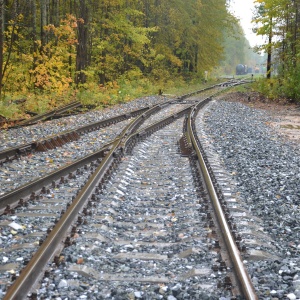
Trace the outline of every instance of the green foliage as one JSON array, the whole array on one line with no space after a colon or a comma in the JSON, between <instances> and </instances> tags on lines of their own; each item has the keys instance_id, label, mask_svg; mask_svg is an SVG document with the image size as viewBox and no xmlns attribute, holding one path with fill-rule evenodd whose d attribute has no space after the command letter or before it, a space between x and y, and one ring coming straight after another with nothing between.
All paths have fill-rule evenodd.
<instances>
[{"instance_id":1,"label":"green foliage","mask_svg":"<svg viewBox=\"0 0 300 300\"><path fill-rule=\"evenodd\" d=\"M256 80L254 84L254 89L261 93L267 97L271 99L274 99L274 95L276 97L273 93L274 84L277 82L273 79L269 80L264 79L266 78L261 78L257 80Z\"/></svg>"},{"instance_id":2,"label":"green foliage","mask_svg":"<svg viewBox=\"0 0 300 300\"><path fill-rule=\"evenodd\" d=\"M294 101L296 101L300 103L300 79L299 81L300 75L300 66L298 65L295 69L291 68L289 74L285 74L285 75L281 81L279 77L278 80L280 84L278 88L280 92L280 94Z\"/></svg>"},{"instance_id":3,"label":"green foliage","mask_svg":"<svg viewBox=\"0 0 300 300\"><path fill-rule=\"evenodd\" d=\"M5 98L5 92L9 91L9 93L23 92L27 91L28 86L26 84L29 79L28 69L32 61L32 56L27 53L23 53L18 50L21 46L24 38L20 25L23 20L23 15L19 13L14 20L9 20L7 27L4 33L3 57L4 63L3 69L2 71L3 75L2 84L2 93Z\"/></svg>"},{"instance_id":4,"label":"green foliage","mask_svg":"<svg viewBox=\"0 0 300 300\"><path fill-rule=\"evenodd\" d=\"M261 83L260 87L265 94L271 98L278 97L284 97L296 101L300 101L300 86L299 82L300 74L300 43L299 36L300 24L298 21L300 16L299 1L277 0L256 0L257 5L256 14L254 21L256 25L255 29L258 35L268 36L268 43L262 45L261 49L268 53L270 59L272 55L272 60L268 65L270 72L268 72L269 76L277 70L278 74L270 83L266 82Z\"/></svg>"},{"instance_id":5,"label":"green foliage","mask_svg":"<svg viewBox=\"0 0 300 300\"><path fill-rule=\"evenodd\" d=\"M295 73L288 77L279 78L279 77L272 78L268 80L264 78L257 80L254 85L254 89L258 91L270 99L277 100L275 99L284 98L292 102L300 102L300 84L298 79L300 75L299 70L296 70Z\"/></svg>"},{"instance_id":6,"label":"green foliage","mask_svg":"<svg viewBox=\"0 0 300 300\"><path fill-rule=\"evenodd\" d=\"M170 95L183 95L188 93L193 92L196 90L200 90L208 86L201 81L203 80L196 80L190 81L187 85L187 82L182 78L178 78L178 81L168 82L170 83L166 86L165 86L163 90L165 94Z\"/></svg>"},{"instance_id":7,"label":"green foliage","mask_svg":"<svg viewBox=\"0 0 300 300\"><path fill-rule=\"evenodd\" d=\"M4 100L0 101L0 115L8 119L13 119L11 120L19 119L22 115L21 111L17 104L12 103L12 101L7 99L2 99Z\"/></svg>"},{"instance_id":8,"label":"green foliage","mask_svg":"<svg viewBox=\"0 0 300 300\"><path fill-rule=\"evenodd\" d=\"M157 93L159 89L158 85L153 84L150 80L141 76L140 70L133 70L122 77L117 81L108 82L104 85L99 85L95 86L92 82L83 86L77 91L76 95L77 99L81 101L84 105L94 105L100 108L127 102L133 99L143 96Z\"/></svg>"}]
</instances>

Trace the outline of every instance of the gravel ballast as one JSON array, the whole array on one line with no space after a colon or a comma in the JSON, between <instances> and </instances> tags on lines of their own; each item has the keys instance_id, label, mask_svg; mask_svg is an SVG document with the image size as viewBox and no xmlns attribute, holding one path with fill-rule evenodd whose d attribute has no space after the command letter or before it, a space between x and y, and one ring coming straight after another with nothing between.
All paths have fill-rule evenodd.
<instances>
[{"instance_id":1,"label":"gravel ballast","mask_svg":"<svg viewBox=\"0 0 300 300\"><path fill-rule=\"evenodd\" d=\"M87 218L87 224L77 228L78 232L76 243L65 249L62 254L66 261L57 269L53 269L49 278L44 279L38 292L39 296L44 299L59 295L63 300L68 294L68 299L107 299L118 300L153 299L184 300L220 299L221 295L230 293L217 288L218 282L224 278L226 272L214 272L211 267L218 257L216 252L208 251L207 239L207 231L203 230L205 223L198 214L198 210L201 206L197 200L188 158L181 157L177 143L181 136L182 118L150 136L152 137L136 145L131 155L125 156L119 167L119 172L110 179L102 195L96 196L95 207L91 216ZM88 270L89 280L85 278L78 259L82 259L82 269ZM53 289L49 290L50 285Z\"/></svg>"},{"instance_id":2,"label":"gravel ballast","mask_svg":"<svg viewBox=\"0 0 300 300\"><path fill-rule=\"evenodd\" d=\"M163 96L150 96L146 97L143 97L127 103L116 105L112 108L111 107L101 110L93 110L85 113L48 121L25 127L15 128L7 130L0 130L0 141L1 139L0 151L3 151L11 147L15 147L22 144L40 140L41 139L45 139L45 137L63 133L64 132L99 121L107 119L131 112L132 111L140 109L147 106L152 106L164 102L167 98Z\"/></svg>"},{"instance_id":3,"label":"gravel ballast","mask_svg":"<svg viewBox=\"0 0 300 300\"><path fill-rule=\"evenodd\" d=\"M232 192L235 196L240 209L244 211L236 222L239 231L244 229L249 220L259 228L257 237L253 238L248 230L242 236L246 250L243 254L243 258L260 300L275 300L300 299L300 164L299 145L282 137L270 125L275 117L264 110L252 108L237 102L213 101L197 119L199 129L198 133L204 146L209 145L212 156L216 154L222 167L227 174L233 188ZM200 291L196 288L191 290L190 282L196 286L200 282L192 280L185 285L180 281L180 286L170 283L167 290L142 290L137 284L129 283L124 286L116 284L115 288L106 290L104 281L99 285L91 280L66 272L66 279L62 274L67 270L56 270L55 282L45 281L40 294L46 293L45 299L52 297L59 299L86 299L90 298L107 299L128 299L122 294L125 290L129 299L157 299L167 299L171 300L188 299L217 299L209 295L196 297L189 292ZM0 132L3 143L1 147L2 150L26 141L34 140L65 130L123 113L162 101L163 97L151 97L142 99L101 112L94 112L39 124L22 129L15 129ZM122 181L115 183L119 194L128 194L127 206L115 208L119 215L130 208L130 214L138 208L142 216L144 213L141 207L135 207L135 201L147 200L154 188L143 179L142 189L149 188L149 195L135 186L135 182L129 182L126 176L130 177L127 169L136 164L132 155L123 162L125 175ZM2 182L8 184L8 191L14 183L22 184L22 178L27 179L20 169L30 169L29 176L40 176L32 162L32 156L23 161L19 161L0 168L0 175ZM67 250L67 263L74 263L81 254L90 254L88 261L92 264L99 258L91 254L85 244L95 242L84 239L79 235L83 240ZM129 266L120 261L111 259L111 245L103 243L105 268L113 272L120 267L122 272L126 273ZM129 231L123 223L114 228L110 223L109 214L107 221L100 218L99 225L108 227L102 234L114 234L114 229L121 233ZM162 152L177 151L172 149L180 135L162 147L155 150L156 156ZM138 251L131 245L114 246L114 251L129 253ZM49 151L41 161L46 167L59 162L51 157ZM113 138L120 129L116 124L113 133L104 128L106 139ZM74 143L71 149L61 149L62 156L73 158ZM161 172L171 188L177 180ZM176 202L182 191L173 190L177 196L166 194L172 201ZM258 255L255 260L250 252L255 250L268 254L264 257ZM194 200L193 187L188 186L188 195L192 205ZM86 150L79 147L80 151L92 151L99 146L86 144ZM111 181L104 196L113 197L109 188L116 190ZM193 231L182 224L180 230L186 234ZM158 273L168 268L165 264L157 265ZM202 263L202 267L214 260L209 256ZM135 149L133 153L143 156L143 151ZM147 267L141 266L136 272L147 271ZM124 199L105 199L113 202L124 201ZM8 243L2 234L0 244ZM218 299L229 300L227 293ZM103 202L104 211L108 209L107 203ZM155 249L155 254L167 255ZM181 261L176 262L177 269L181 267ZM0 194L6 191L3 183ZM145 153L149 145L143 143ZM252 243L244 242L248 236ZM97 135L97 142L104 143ZM114 214L115 221L120 222L125 220L117 219ZM13 171L19 174L11 177ZM4 295L0 288L0 298ZM88 227L81 230L87 232ZM169 163L174 168L174 162ZM62 290L66 293L57 292ZM133 170L137 173L137 168Z\"/></svg>"},{"instance_id":4,"label":"gravel ballast","mask_svg":"<svg viewBox=\"0 0 300 300\"><path fill-rule=\"evenodd\" d=\"M262 221L259 226L263 226L263 232L270 237L273 254L276 253L277 259L269 257L265 259L251 260L247 258L247 250L243 257L260 299L300 299L300 164L299 145L294 142L290 142L276 132L273 127L269 126L270 122L274 122L274 117L266 111L253 108L237 102L214 101L207 109L204 119L203 130L206 135L206 142L210 143L219 157L222 164L235 183L235 191L242 205L247 208L249 214ZM265 246L257 244L254 249L261 250Z\"/></svg>"}]
</instances>

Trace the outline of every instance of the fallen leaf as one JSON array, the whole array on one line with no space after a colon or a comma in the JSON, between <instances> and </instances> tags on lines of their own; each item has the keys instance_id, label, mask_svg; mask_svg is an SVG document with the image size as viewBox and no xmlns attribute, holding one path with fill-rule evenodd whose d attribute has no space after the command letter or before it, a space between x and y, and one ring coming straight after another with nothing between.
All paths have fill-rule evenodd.
<instances>
[{"instance_id":1,"label":"fallen leaf","mask_svg":"<svg viewBox=\"0 0 300 300\"><path fill-rule=\"evenodd\" d=\"M84 263L84 259L82 258L78 258L77 260L77 264L83 264Z\"/></svg>"}]
</instances>

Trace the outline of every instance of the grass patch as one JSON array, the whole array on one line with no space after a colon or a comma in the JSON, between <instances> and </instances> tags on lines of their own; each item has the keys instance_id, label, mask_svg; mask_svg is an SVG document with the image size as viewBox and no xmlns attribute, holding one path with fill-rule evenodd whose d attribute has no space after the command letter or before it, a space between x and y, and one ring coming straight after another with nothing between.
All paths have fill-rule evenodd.
<instances>
[{"instance_id":1,"label":"grass patch","mask_svg":"<svg viewBox=\"0 0 300 300\"><path fill-rule=\"evenodd\" d=\"M286 129L293 129L300 130L300 126L296 125L292 125L290 124L288 125L282 125L279 127Z\"/></svg>"},{"instance_id":2,"label":"grass patch","mask_svg":"<svg viewBox=\"0 0 300 300\"><path fill-rule=\"evenodd\" d=\"M73 101L79 101L84 105L90 105L99 109L128 102L134 99L150 95L158 95L160 90L163 92L163 95L174 95L178 96L202 89L226 80L220 79L209 80L206 84L200 79L191 80L187 83L182 77L175 80L169 80L166 82L152 81L146 78L141 78L129 79L125 77L117 81L107 83L105 86L93 83L87 83L75 89L67 90L64 94L48 93L29 93L25 95L10 95L7 93L6 99L0 100L0 114L8 119L18 119L31 117L25 112L32 112L40 114L57 108ZM21 98L27 99L21 104L16 104L13 99L19 99Z\"/></svg>"},{"instance_id":3,"label":"grass patch","mask_svg":"<svg viewBox=\"0 0 300 300\"><path fill-rule=\"evenodd\" d=\"M5 99L2 101L0 101L0 115L6 118L11 120L15 120L19 119L23 117L23 109L19 107L20 106L14 103L10 100Z\"/></svg>"},{"instance_id":4,"label":"grass patch","mask_svg":"<svg viewBox=\"0 0 300 300\"><path fill-rule=\"evenodd\" d=\"M171 84L168 86L167 84L162 90L164 94L176 95L178 96L190 93L195 91L200 90L215 84L225 81L224 79L212 79L205 83L200 80L194 80L188 83L181 80L176 81L176 84Z\"/></svg>"}]
</instances>

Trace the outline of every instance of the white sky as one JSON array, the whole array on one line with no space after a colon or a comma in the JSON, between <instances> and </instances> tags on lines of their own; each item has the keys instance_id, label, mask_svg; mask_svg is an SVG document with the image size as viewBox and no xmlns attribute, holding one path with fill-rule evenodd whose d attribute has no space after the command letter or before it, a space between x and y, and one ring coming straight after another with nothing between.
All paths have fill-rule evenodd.
<instances>
[{"instance_id":1,"label":"white sky","mask_svg":"<svg viewBox=\"0 0 300 300\"><path fill-rule=\"evenodd\" d=\"M231 0L230 6L233 13L238 19L240 19L241 26L243 27L246 37L249 41L251 47L262 44L262 37L260 36L256 36L256 34L252 32L253 23L252 25L251 23L252 17L255 5L254 4L254 0Z\"/></svg>"}]
</instances>

